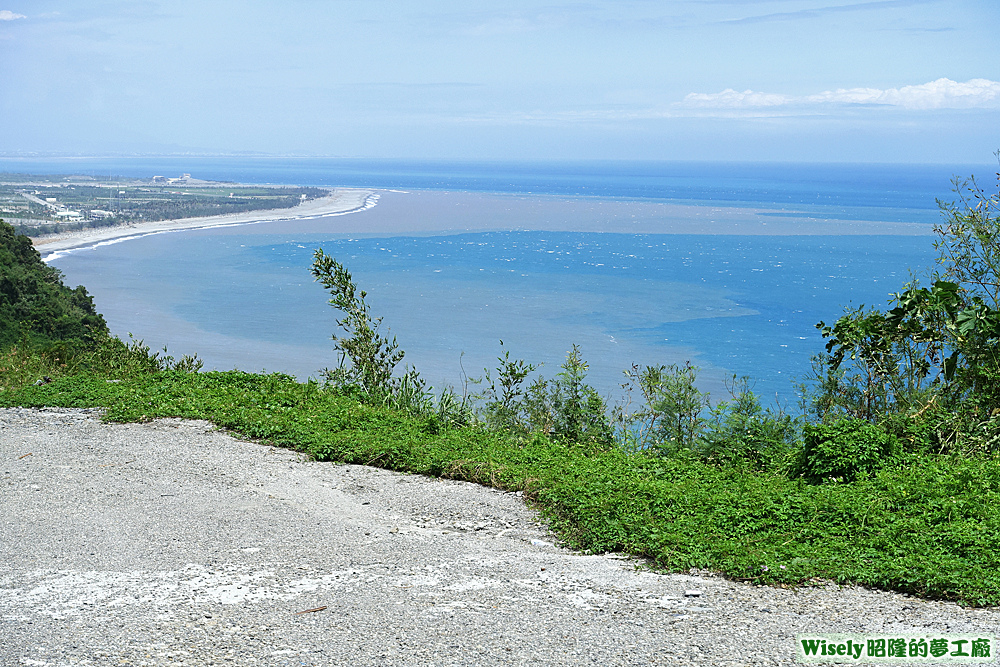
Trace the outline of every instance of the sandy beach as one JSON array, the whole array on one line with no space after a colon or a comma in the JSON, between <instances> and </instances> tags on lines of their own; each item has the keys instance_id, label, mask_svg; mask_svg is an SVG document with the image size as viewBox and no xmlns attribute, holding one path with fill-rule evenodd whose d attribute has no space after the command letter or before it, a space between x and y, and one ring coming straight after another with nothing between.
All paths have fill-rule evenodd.
<instances>
[{"instance_id":1,"label":"sandy beach","mask_svg":"<svg viewBox=\"0 0 1000 667\"><path fill-rule=\"evenodd\" d=\"M293 208L259 210L235 214L156 221L103 228L95 228L79 230L33 238L33 244L47 259L58 253L73 249L159 233L182 230L187 230L302 219L346 214L373 207L378 199L377 191L371 189L335 188L326 196L307 201Z\"/></svg>"}]
</instances>

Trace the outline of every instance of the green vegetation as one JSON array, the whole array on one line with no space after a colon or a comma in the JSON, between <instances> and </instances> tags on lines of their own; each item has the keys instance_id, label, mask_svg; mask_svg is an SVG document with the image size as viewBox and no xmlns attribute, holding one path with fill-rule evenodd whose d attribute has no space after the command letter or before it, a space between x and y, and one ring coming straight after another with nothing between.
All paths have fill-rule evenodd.
<instances>
[{"instance_id":1,"label":"green vegetation","mask_svg":"<svg viewBox=\"0 0 1000 667\"><path fill-rule=\"evenodd\" d=\"M832 326L817 324L828 341L825 354L817 358L817 376L810 399L811 415L824 421L855 417L879 425L915 450L930 449L967 454L995 455L1000 447L1000 238L1000 192L989 197L974 181L954 183L961 205L939 202L946 220L937 227L938 270L931 272L929 289L914 281L892 296L888 312L864 308L850 309Z\"/></svg>"},{"instance_id":2,"label":"green vegetation","mask_svg":"<svg viewBox=\"0 0 1000 667\"><path fill-rule=\"evenodd\" d=\"M40 255L27 237L16 234L12 226L0 219L0 350L20 339L36 344L50 346L56 343L70 346L84 344L99 334L107 334L107 326L102 316L96 312L92 299L82 285L70 290L62 284L60 271L42 262Z\"/></svg>"},{"instance_id":3,"label":"green vegetation","mask_svg":"<svg viewBox=\"0 0 1000 667\"><path fill-rule=\"evenodd\" d=\"M0 174L0 212L17 222L16 226L19 232L33 235L142 222L239 213L256 210L289 208L307 200L326 195L326 190L319 188L250 186L202 181L188 178L143 180L133 179L118 179L101 183L86 176L32 176L16 174Z\"/></svg>"},{"instance_id":4,"label":"green vegetation","mask_svg":"<svg viewBox=\"0 0 1000 667\"><path fill-rule=\"evenodd\" d=\"M396 371L404 356L343 265L319 251L312 273L331 292L331 304L343 313L335 340L341 364L324 372L324 382L299 383L289 376L198 372L197 359L161 357L139 343L98 336L57 363L20 342L0 354L0 406L105 407L105 420L142 421L168 416L207 419L242 436L305 452L320 460L342 461L467 480L521 492L543 512L568 546L592 552L618 551L649 559L655 567L670 571L706 569L754 583L800 585L826 580L860 584L975 605L1000 605L1000 450L997 275L1000 196L988 197L972 182L959 206L944 205L946 220L938 230L941 264L930 289L911 284L893 298L890 311L850 310L832 326L820 325L830 341L805 395L805 413L795 417L762 407L746 380L733 379L730 400L713 404L695 387L696 369L688 365L634 367L626 372L627 400L610 408L586 381L587 364L574 346L555 378L533 377L537 368L502 351L496 368L471 383L479 393L445 391L433 396L413 368ZM53 381L36 386L34 379L47 373Z\"/></svg>"},{"instance_id":5,"label":"green vegetation","mask_svg":"<svg viewBox=\"0 0 1000 667\"><path fill-rule=\"evenodd\" d=\"M373 317L365 300L366 292L357 290L350 273L338 262L320 249L315 252L312 274L332 295L330 304L346 315L336 323L348 335L340 336L334 335L335 347L339 353L339 366L335 369L325 369L320 373L333 387L362 396L368 402L394 406L401 409L418 410L423 409L425 385L415 370L407 369L402 377L394 377L394 370L405 354L398 346L395 338L380 335L381 318Z\"/></svg>"}]
</instances>

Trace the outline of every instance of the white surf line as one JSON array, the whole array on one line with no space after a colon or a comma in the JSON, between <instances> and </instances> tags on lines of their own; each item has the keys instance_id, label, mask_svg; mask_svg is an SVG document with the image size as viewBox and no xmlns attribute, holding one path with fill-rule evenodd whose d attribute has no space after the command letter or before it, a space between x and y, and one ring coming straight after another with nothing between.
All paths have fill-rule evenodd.
<instances>
[{"instance_id":1,"label":"white surf line","mask_svg":"<svg viewBox=\"0 0 1000 667\"><path fill-rule=\"evenodd\" d=\"M366 197L362 205L353 209L337 212L321 214L315 214L298 216L294 218L286 218L289 219L315 219L325 217L332 217L350 214L374 208L377 204L380 197L380 193L372 193Z\"/></svg>"},{"instance_id":2,"label":"white surf line","mask_svg":"<svg viewBox=\"0 0 1000 667\"><path fill-rule=\"evenodd\" d=\"M333 217L351 214L374 208L377 204L380 197L380 193L373 193L368 195L360 206L343 211L324 213L268 218L256 220L219 222L168 229L144 231L103 240L95 241L82 241L81 245L50 252L42 256L42 261L47 263L76 252L87 250L94 250L101 247L155 235L196 230L243 226L273 222L297 220L312 220L327 217Z\"/></svg>"}]
</instances>

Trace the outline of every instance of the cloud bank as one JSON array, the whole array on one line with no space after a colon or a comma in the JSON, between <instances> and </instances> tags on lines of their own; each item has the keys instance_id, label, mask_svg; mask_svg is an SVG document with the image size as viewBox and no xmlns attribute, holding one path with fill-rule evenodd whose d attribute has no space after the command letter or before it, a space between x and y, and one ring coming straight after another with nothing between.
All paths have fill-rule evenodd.
<instances>
[{"instance_id":1,"label":"cloud bank","mask_svg":"<svg viewBox=\"0 0 1000 667\"><path fill-rule=\"evenodd\" d=\"M24 15L15 13L9 10L0 10L0 21L10 21L18 19L28 18Z\"/></svg>"},{"instance_id":2,"label":"cloud bank","mask_svg":"<svg viewBox=\"0 0 1000 667\"><path fill-rule=\"evenodd\" d=\"M866 88L840 89L802 96L727 89L718 93L689 93L678 106L689 109L718 110L763 110L787 107L811 107L856 105L897 107L914 110L991 108L1000 106L1000 82L984 79L973 79L962 83L943 78L927 83L888 89Z\"/></svg>"}]
</instances>

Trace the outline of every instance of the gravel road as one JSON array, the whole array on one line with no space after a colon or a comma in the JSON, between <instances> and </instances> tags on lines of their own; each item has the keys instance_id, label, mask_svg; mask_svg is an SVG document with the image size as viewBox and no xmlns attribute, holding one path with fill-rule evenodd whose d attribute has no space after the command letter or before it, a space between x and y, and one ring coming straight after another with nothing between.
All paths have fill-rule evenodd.
<instances>
[{"instance_id":1,"label":"gravel road","mask_svg":"<svg viewBox=\"0 0 1000 667\"><path fill-rule=\"evenodd\" d=\"M583 556L557 547L541 521L517 496L465 483L306 460L299 454L233 438L202 421L161 420L148 424L103 424L94 410L0 410L0 665L64 666L103 665L794 665L796 633L1000 633L1000 609L975 610L883 592L832 586L794 590L751 586L708 575L658 575L621 556Z\"/></svg>"}]
</instances>

